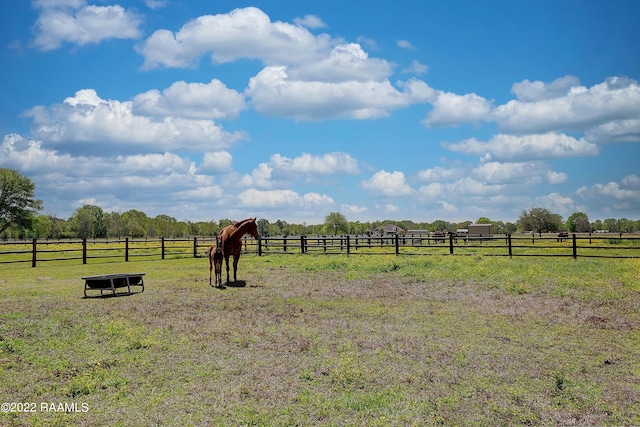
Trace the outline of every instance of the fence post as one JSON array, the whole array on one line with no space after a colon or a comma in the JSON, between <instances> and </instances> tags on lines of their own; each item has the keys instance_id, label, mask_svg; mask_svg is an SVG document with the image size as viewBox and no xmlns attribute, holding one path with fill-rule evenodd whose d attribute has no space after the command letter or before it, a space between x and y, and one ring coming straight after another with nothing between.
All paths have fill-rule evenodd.
<instances>
[{"instance_id":1,"label":"fence post","mask_svg":"<svg viewBox=\"0 0 640 427\"><path fill-rule=\"evenodd\" d=\"M262 238L260 235L257 240L258 248L258 256L262 256Z\"/></svg>"},{"instance_id":2,"label":"fence post","mask_svg":"<svg viewBox=\"0 0 640 427\"><path fill-rule=\"evenodd\" d=\"M197 258L197 237L194 237L193 244L193 257L196 258Z\"/></svg>"},{"instance_id":3,"label":"fence post","mask_svg":"<svg viewBox=\"0 0 640 427\"><path fill-rule=\"evenodd\" d=\"M399 236L396 232L395 239L395 254L398 255L399 255Z\"/></svg>"},{"instance_id":4,"label":"fence post","mask_svg":"<svg viewBox=\"0 0 640 427\"><path fill-rule=\"evenodd\" d=\"M82 245L83 260L83 264L86 264L87 262L87 242L86 238L83 238Z\"/></svg>"},{"instance_id":5,"label":"fence post","mask_svg":"<svg viewBox=\"0 0 640 427\"><path fill-rule=\"evenodd\" d=\"M577 246L576 241L577 243L576 237L576 233L573 233L572 236L573 255L573 259L577 259Z\"/></svg>"},{"instance_id":6,"label":"fence post","mask_svg":"<svg viewBox=\"0 0 640 427\"><path fill-rule=\"evenodd\" d=\"M350 255L350 250L351 246L350 241L350 237L348 234L346 237L347 254L348 255Z\"/></svg>"},{"instance_id":7,"label":"fence post","mask_svg":"<svg viewBox=\"0 0 640 427\"><path fill-rule=\"evenodd\" d=\"M37 240L34 238L32 241L32 267L36 267L37 259Z\"/></svg>"},{"instance_id":8,"label":"fence post","mask_svg":"<svg viewBox=\"0 0 640 427\"><path fill-rule=\"evenodd\" d=\"M301 254L304 254L305 252L305 243L304 245L305 240L305 236L303 235L301 235L300 238L300 242Z\"/></svg>"},{"instance_id":9,"label":"fence post","mask_svg":"<svg viewBox=\"0 0 640 427\"><path fill-rule=\"evenodd\" d=\"M161 259L164 260L165 258L165 239L163 235L161 238Z\"/></svg>"},{"instance_id":10,"label":"fence post","mask_svg":"<svg viewBox=\"0 0 640 427\"><path fill-rule=\"evenodd\" d=\"M511 234L509 234L507 235L508 249L509 257L512 258L512 245Z\"/></svg>"},{"instance_id":11,"label":"fence post","mask_svg":"<svg viewBox=\"0 0 640 427\"><path fill-rule=\"evenodd\" d=\"M449 234L449 243L450 253L452 256L454 252L453 245L453 234Z\"/></svg>"},{"instance_id":12,"label":"fence post","mask_svg":"<svg viewBox=\"0 0 640 427\"><path fill-rule=\"evenodd\" d=\"M127 236L125 239L125 262L128 262L129 260L129 239Z\"/></svg>"}]
</instances>

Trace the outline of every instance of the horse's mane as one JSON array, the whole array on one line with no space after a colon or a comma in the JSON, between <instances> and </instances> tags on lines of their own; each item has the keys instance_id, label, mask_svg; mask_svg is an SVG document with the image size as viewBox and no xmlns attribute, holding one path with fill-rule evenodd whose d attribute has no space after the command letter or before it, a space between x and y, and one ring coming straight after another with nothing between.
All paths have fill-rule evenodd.
<instances>
[{"instance_id":1,"label":"horse's mane","mask_svg":"<svg viewBox=\"0 0 640 427\"><path fill-rule=\"evenodd\" d=\"M243 220L235 222L234 225L234 226L238 228L239 227L243 224L247 222L250 222L255 221L255 218L248 218Z\"/></svg>"},{"instance_id":2,"label":"horse's mane","mask_svg":"<svg viewBox=\"0 0 640 427\"><path fill-rule=\"evenodd\" d=\"M222 229L219 236L222 240L223 237L227 237L234 234L240 230L247 223L255 221L256 218L248 218L243 220L235 222L235 223L228 226Z\"/></svg>"}]
</instances>

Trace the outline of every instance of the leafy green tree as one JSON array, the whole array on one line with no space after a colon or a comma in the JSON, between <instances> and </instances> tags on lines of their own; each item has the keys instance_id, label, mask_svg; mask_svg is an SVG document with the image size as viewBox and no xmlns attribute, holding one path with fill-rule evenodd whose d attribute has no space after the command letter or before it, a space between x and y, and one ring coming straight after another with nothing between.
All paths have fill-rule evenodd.
<instances>
[{"instance_id":1,"label":"leafy green tree","mask_svg":"<svg viewBox=\"0 0 640 427\"><path fill-rule=\"evenodd\" d=\"M370 230L369 226L368 224L364 224L359 221L354 221L356 222L350 222L349 225L350 228L353 234L363 234Z\"/></svg>"},{"instance_id":2,"label":"leafy green tree","mask_svg":"<svg viewBox=\"0 0 640 427\"><path fill-rule=\"evenodd\" d=\"M504 227L502 233L505 234L512 234L516 232L517 230L517 225L513 223L509 222L508 222L504 224Z\"/></svg>"},{"instance_id":3,"label":"leafy green tree","mask_svg":"<svg viewBox=\"0 0 640 427\"><path fill-rule=\"evenodd\" d=\"M303 224L293 224L289 223L287 228L290 235L301 235L305 234L305 225Z\"/></svg>"},{"instance_id":4,"label":"leafy green tree","mask_svg":"<svg viewBox=\"0 0 640 427\"><path fill-rule=\"evenodd\" d=\"M574 232L581 233L590 231L590 225L588 217L585 213L581 212L575 212L569 216L567 220L566 225L568 231L574 233Z\"/></svg>"},{"instance_id":5,"label":"leafy green tree","mask_svg":"<svg viewBox=\"0 0 640 427\"><path fill-rule=\"evenodd\" d=\"M610 230L608 231L612 232L619 232L620 230L618 223L618 220L614 218L608 218L603 221L604 229Z\"/></svg>"},{"instance_id":6,"label":"leafy green tree","mask_svg":"<svg viewBox=\"0 0 640 427\"><path fill-rule=\"evenodd\" d=\"M484 217L480 217L476 222L476 224L493 224L494 222L489 219L490 218Z\"/></svg>"},{"instance_id":7,"label":"leafy green tree","mask_svg":"<svg viewBox=\"0 0 640 427\"><path fill-rule=\"evenodd\" d=\"M52 226L49 237L53 238L70 237L70 232L69 228L70 224L64 219L59 218L52 214L49 214L49 218L52 224Z\"/></svg>"},{"instance_id":8,"label":"leafy green tree","mask_svg":"<svg viewBox=\"0 0 640 427\"><path fill-rule=\"evenodd\" d=\"M76 210L70 220L71 224L71 230L74 231L77 236L83 238L101 238L107 236L107 219L105 213L99 206L91 205L84 205Z\"/></svg>"},{"instance_id":9,"label":"leafy green tree","mask_svg":"<svg viewBox=\"0 0 640 427\"><path fill-rule=\"evenodd\" d=\"M34 198L35 184L27 177L21 175L18 171L10 169L0 168L0 233L5 231L12 224L22 228L30 229L34 220L36 212L42 208L42 201Z\"/></svg>"},{"instance_id":10,"label":"leafy green tree","mask_svg":"<svg viewBox=\"0 0 640 427\"><path fill-rule=\"evenodd\" d=\"M275 223L270 223L267 229L267 234L265 235L272 236L278 236L282 235L282 229L278 224L277 222L273 222Z\"/></svg>"},{"instance_id":11,"label":"leafy green tree","mask_svg":"<svg viewBox=\"0 0 640 427\"><path fill-rule=\"evenodd\" d=\"M269 234L269 228L270 224L268 220L263 218L256 220L256 222L258 233L262 236L268 236Z\"/></svg>"},{"instance_id":12,"label":"leafy green tree","mask_svg":"<svg viewBox=\"0 0 640 427\"><path fill-rule=\"evenodd\" d=\"M620 218L618 221L619 231L627 233L635 231L634 230L634 221L630 220L626 218Z\"/></svg>"},{"instance_id":13,"label":"leafy green tree","mask_svg":"<svg viewBox=\"0 0 640 427\"><path fill-rule=\"evenodd\" d=\"M596 219L591 225L592 230L602 230L603 228L603 224L601 220L600 219Z\"/></svg>"},{"instance_id":14,"label":"leafy green tree","mask_svg":"<svg viewBox=\"0 0 640 427\"><path fill-rule=\"evenodd\" d=\"M557 232L561 227L563 222L561 216L552 213L548 210L543 208L533 208L528 211L524 210L518 220L518 229L525 231L531 230L536 233L549 232Z\"/></svg>"},{"instance_id":15,"label":"leafy green tree","mask_svg":"<svg viewBox=\"0 0 640 427\"><path fill-rule=\"evenodd\" d=\"M147 235L149 219L145 213L137 210L132 209L123 213L121 218L124 231L125 231L125 236L136 237L143 237Z\"/></svg>"},{"instance_id":16,"label":"leafy green tree","mask_svg":"<svg viewBox=\"0 0 640 427\"><path fill-rule=\"evenodd\" d=\"M192 225L192 230L196 231L192 231L192 235L203 236L214 236L219 234L219 227L216 221L201 221Z\"/></svg>"},{"instance_id":17,"label":"leafy green tree","mask_svg":"<svg viewBox=\"0 0 640 427\"><path fill-rule=\"evenodd\" d=\"M430 231L446 231L450 229L449 224L449 223L443 220L436 220L434 221L433 221L429 228Z\"/></svg>"},{"instance_id":18,"label":"leafy green tree","mask_svg":"<svg viewBox=\"0 0 640 427\"><path fill-rule=\"evenodd\" d=\"M107 231L107 237L121 237L125 235L123 226L122 221L122 214L115 212L113 212L106 215Z\"/></svg>"},{"instance_id":19,"label":"leafy green tree","mask_svg":"<svg viewBox=\"0 0 640 427\"><path fill-rule=\"evenodd\" d=\"M177 220L174 218L167 215L157 215L152 222L156 237L157 236L162 237L169 237L174 235L174 231Z\"/></svg>"},{"instance_id":20,"label":"leafy green tree","mask_svg":"<svg viewBox=\"0 0 640 427\"><path fill-rule=\"evenodd\" d=\"M33 233L33 237L38 238L45 238L51 236L53 227L53 223L50 216L44 215L38 215L34 220L32 228Z\"/></svg>"},{"instance_id":21,"label":"leafy green tree","mask_svg":"<svg viewBox=\"0 0 640 427\"><path fill-rule=\"evenodd\" d=\"M180 221L175 224L175 228L174 235L176 237L189 237L189 232L190 228L188 224L184 221Z\"/></svg>"},{"instance_id":22,"label":"leafy green tree","mask_svg":"<svg viewBox=\"0 0 640 427\"><path fill-rule=\"evenodd\" d=\"M462 221L464 222L457 223L455 227L457 229L467 229L468 227L472 222L470 221Z\"/></svg>"},{"instance_id":23,"label":"leafy green tree","mask_svg":"<svg viewBox=\"0 0 640 427\"><path fill-rule=\"evenodd\" d=\"M325 232L328 234L332 233L335 235L337 235L339 231L343 233L349 233L349 224L344 215L338 212L332 212L325 217L324 226Z\"/></svg>"}]
</instances>

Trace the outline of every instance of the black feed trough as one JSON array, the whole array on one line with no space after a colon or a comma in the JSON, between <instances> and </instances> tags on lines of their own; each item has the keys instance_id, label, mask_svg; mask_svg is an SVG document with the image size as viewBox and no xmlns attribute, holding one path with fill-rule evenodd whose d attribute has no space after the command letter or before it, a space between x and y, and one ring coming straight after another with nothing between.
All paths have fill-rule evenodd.
<instances>
[{"instance_id":1,"label":"black feed trough","mask_svg":"<svg viewBox=\"0 0 640 427\"><path fill-rule=\"evenodd\" d=\"M139 293L144 291L144 282L143 277L146 273L120 273L118 274L112 274L89 276L81 278L85 281L84 296L89 297L88 292L95 292L96 297L98 291L102 297L107 291L107 295L112 295L116 296L121 295L127 295L132 294L131 287L140 287ZM126 289L126 291L118 292L118 289Z\"/></svg>"}]
</instances>

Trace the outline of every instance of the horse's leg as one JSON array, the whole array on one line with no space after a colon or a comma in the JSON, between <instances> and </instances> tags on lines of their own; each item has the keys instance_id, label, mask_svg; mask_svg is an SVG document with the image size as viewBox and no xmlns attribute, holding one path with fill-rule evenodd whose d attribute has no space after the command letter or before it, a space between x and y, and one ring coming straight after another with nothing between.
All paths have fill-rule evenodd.
<instances>
[{"instance_id":1,"label":"horse's leg","mask_svg":"<svg viewBox=\"0 0 640 427\"><path fill-rule=\"evenodd\" d=\"M240 256L240 252L236 253L238 254L234 254L233 266L234 270L234 282L237 282L237 269L238 263Z\"/></svg>"},{"instance_id":2,"label":"horse's leg","mask_svg":"<svg viewBox=\"0 0 640 427\"><path fill-rule=\"evenodd\" d=\"M213 258L213 251L210 250L209 254L210 268L209 267L210 273L209 284L211 287L212 281L212 276Z\"/></svg>"},{"instance_id":3,"label":"horse's leg","mask_svg":"<svg viewBox=\"0 0 640 427\"><path fill-rule=\"evenodd\" d=\"M215 263L216 277L216 286L220 287L221 289L222 285L222 270L223 256L221 253L220 256L216 259Z\"/></svg>"},{"instance_id":4,"label":"horse's leg","mask_svg":"<svg viewBox=\"0 0 640 427\"><path fill-rule=\"evenodd\" d=\"M229 268L230 270L229 263L229 254L225 252L224 256L226 265L227 281L228 284L230 280L229 277Z\"/></svg>"},{"instance_id":5,"label":"horse's leg","mask_svg":"<svg viewBox=\"0 0 640 427\"><path fill-rule=\"evenodd\" d=\"M215 283L217 288L219 284L218 280L219 276L219 267L216 259L215 264Z\"/></svg>"}]
</instances>

